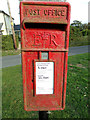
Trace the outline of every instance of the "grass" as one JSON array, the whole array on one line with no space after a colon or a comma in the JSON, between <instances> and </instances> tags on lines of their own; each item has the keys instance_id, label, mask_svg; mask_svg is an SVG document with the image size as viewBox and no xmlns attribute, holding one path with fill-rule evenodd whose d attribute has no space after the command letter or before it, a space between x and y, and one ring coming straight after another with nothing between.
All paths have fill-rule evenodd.
<instances>
[{"instance_id":1,"label":"grass","mask_svg":"<svg viewBox=\"0 0 90 120\"><path fill-rule=\"evenodd\" d=\"M21 52L21 50L4 50L6 51L2 50L2 56L15 55L19 55Z\"/></svg>"},{"instance_id":2,"label":"grass","mask_svg":"<svg viewBox=\"0 0 90 120\"><path fill-rule=\"evenodd\" d=\"M65 110L61 111L51 111L51 114L49 115L49 119L52 120L63 118L88 118L88 93L89 95L88 86L88 58L90 60L88 57L88 56L87 52L86 54L83 54L72 56L69 57L68 66L68 72L67 89L66 102L66 106ZM3 68L2 73L2 83L3 87L2 88L3 92L2 95L2 108L3 106L2 113L2 117L5 118L31 118L31 120L34 118L38 119L38 112L28 112L24 111L23 104L23 95L22 80L21 69L21 65L17 66L11 67L6 68Z\"/></svg>"},{"instance_id":3,"label":"grass","mask_svg":"<svg viewBox=\"0 0 90 120\"><path fill-rule=\"evenodd\" d=\"M88 36L81 36L83 37L78 37L76 38L72 41L70 41L70 47L80 46L89 45L90 45L90 40L89 42Z\"/></svg>"},{"instance_id":4,"label":"grass","mask_svg":"<svg viewBox=\"0 0 90 120\"><path fill-rule=\"evenodd\" d=\"M89 95L88 86L88 54L83 54L79 55L71 56L69 58L68 64L69 62L68 67L68 73L67 88L66 103L66 107L64 111L57 111L51 112L53 113L49 116L52 118L54 118L52 120L55 118L87 118L88 116L88 105L89 107L88 100L88 93Z\"/></svg>"}]
</instances>

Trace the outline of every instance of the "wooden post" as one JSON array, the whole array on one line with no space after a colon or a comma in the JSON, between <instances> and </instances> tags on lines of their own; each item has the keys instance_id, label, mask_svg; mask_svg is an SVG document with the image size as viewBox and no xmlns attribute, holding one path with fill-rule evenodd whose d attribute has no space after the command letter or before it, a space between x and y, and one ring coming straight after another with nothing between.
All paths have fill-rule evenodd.
<instances>
[{"instance_id":1,"label":"wooden post","mask_svg":"<svg viewBox=\"0 0 90 120\"><path fill-rule=\"evenodd\" d=\"M13 20L11 16L10 5L9 6L9 1L7 0L8 7L10 16L11 26L13 35L14 45L14 46L17 51L17 47L15 35L13 24Z\"/></svg>"}]
</instances>

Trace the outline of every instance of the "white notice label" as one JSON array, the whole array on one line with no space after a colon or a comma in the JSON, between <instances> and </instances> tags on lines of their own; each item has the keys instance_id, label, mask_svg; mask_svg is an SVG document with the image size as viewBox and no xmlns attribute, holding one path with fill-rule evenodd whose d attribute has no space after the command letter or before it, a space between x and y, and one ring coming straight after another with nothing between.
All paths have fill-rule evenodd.
<instances>
[{"instance_id":1,"label":"white notice label","mask_svg":"<svg viewBox=\"0 0 90 120\"><path fill-rule=\"evenodd\" d=\"M54 92L54 62L36 62L36 94L53 94Z\"/></svg>"}]
</instances>

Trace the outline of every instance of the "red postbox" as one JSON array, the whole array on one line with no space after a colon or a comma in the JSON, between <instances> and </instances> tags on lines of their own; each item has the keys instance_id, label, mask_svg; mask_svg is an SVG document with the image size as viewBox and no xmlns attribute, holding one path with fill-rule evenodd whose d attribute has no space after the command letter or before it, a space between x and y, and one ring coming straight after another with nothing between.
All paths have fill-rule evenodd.
<instances>
[{"instance_id":1,"label":"red postbox","mask_svg":"<svg viewBox=\"0 0 90 120\"><path fill-rule=\"evenodd\" d=\"M70 7L69 3L63 2L21 2L20 4L20 8L21 28L21 35L22 55L22 62L23 82L24 103L24 107L26 111L38 111L57 110L63 110L65 107L66 86L67 80L67 65L68 53L69 37L70 17Z\"/></svg>"}]
</instances>

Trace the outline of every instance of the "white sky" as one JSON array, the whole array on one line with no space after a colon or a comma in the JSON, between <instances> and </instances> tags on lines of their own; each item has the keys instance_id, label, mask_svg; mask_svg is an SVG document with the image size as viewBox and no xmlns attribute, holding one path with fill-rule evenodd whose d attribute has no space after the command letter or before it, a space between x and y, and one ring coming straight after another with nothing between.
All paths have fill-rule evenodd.
<instances>
[{"instance_id":1,"label":"white sky","mask_svg":"<svg viewBox=\"0 0 90 120\"><path fill-rule=\"evenodd\" d=\"M68 1L71 5L71 22L72 24L73 20L78 20L82 22L83 23L88 23L88 3L90 0L67 0L67 3ZM16 24L20 24L19 11L19 0L9 0L10 4L11 12L11 14L14 19L14 23ZM6 12L7 13L8 13L7 0L0 0L0 10L2 10Z\"/></svg>"}]
</instances>

